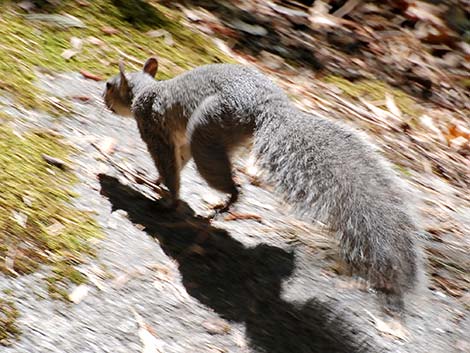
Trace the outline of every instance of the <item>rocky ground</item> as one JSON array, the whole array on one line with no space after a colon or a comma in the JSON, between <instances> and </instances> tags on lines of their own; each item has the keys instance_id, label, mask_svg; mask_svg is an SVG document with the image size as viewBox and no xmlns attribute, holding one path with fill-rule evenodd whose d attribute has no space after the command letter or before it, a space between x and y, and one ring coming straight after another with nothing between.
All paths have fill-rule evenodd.
<instances>
[{"instance_id":1,"label":"rocky ground","mask_svg":"<svg viewBox=\"0 0 470 353\"><path fill-rule=\"evenodd\" d=\"M317 0L315 7L299 7L291 1L264 2L186 1L30 1L6 8L0 15L0 32L7 41L0 46L8 59L0 63L0 84L8 83L0 96L0 126L10 126L20 141L25 131L48 131L60 137L73 153L67 164L78 177L74 206L93 215L105 235L90 242L97 256L61 254L81 272L84 281L62 283L62 300L52 299L48 282L61 260L56 252L46 254L54 260L31 274L16 276L15 257L0 241L0 291L0 345L2 352L271 352L470 352L469 278L470 186L470 145L468 83L468 18L447 16L453 7L443 4L436 6L413 1L389 1L379 4L356 1L331 1L332 9ZM339 273L336 242L318 225L308 225L295 218L267 185L259 184L246 173L243 157L236 172L244 193L232 213L210 221L211 206L224 199L205 184L190 162L183 174L182 197L185 203L178 212L164 211L154 194L139 178L155 179L157 175L133 120L112 115L102 104L103 77L116 70L118 57L126 59L129 68L136 68L150 54L159 54L162 69L159 78L166 78L198 64L231 60L258 67L281 86L301 109L348 122L366 131L416 192L425 231L421 244L426 260L422 270L426 275L418 291L407 299L407 312L400 325L382 313L376 293L366 291L364 284ZM51 23L71 20L70 12L86 27L58 30ZM457 14L469 12L466 0L454 1ZM63 17L41 17L50 23L33 22L48 11ZM13 334L6 341L1 337L5 330ZM50 173L62 173L59 167Z\"/></svg>"},{"instance_id":2,"label":"rocky ground","mask_svg":"<svg viewBox=\"0 0 470 353\"><path fill-rule=\"evenodd\" d=\"M468 350L467 333L470 328L470 321L461 302L441 292L424 289L410 300L404 329L388 326L381 313L375 295L359 290L349 278L335 275L335 243L318 229L304 224L290 215L268 189L251 185L244 173L239 173L244 195L234 211L240 214L250 215L252 219L220 219L210 222L204 217L221 196L209 190L190 164L184 173L182 195L186 203L179 213L161 211L149 190L115 170L91 144L114 140L116 145L112 157L115 162L132 170L140 170L149 176L155 176L154 168L132 120L116 116L104 109L100 96L102 84L83 79L77 73L41 78L41 84L47 89L64 97L89 96L89 102L75 102L72 114L57 118L9 109L26 126L53 129L78 149L72 160L80 180L75 189L79 194L76 207L94 212L107 237L97 243L98 255L79 267L89 280L83 295L73 303L48 299L44 283L47 269L18 279L2 277L0 289L10 289L21 315L17 322L22 332L19 340L3 348L3 352L134 352L138 351L153 352L301 352L347 350L362 345L359 351L388 352L463 352Z\"/></svg>"}]
</instances>

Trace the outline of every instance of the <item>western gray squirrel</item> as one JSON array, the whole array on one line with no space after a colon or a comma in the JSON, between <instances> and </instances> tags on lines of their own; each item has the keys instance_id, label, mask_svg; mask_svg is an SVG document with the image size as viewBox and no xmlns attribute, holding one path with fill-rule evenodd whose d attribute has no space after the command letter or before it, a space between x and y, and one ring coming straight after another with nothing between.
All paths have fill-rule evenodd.
<instances>
[{"instance_id":1,"label":"western gray squirrel","mask_svg":"<svg viewBox=\"0 0 470 353\"><path fill-rule=\"evenodd\" d=\"M107 81L104 99L108 108L121 115L135 117L141 135L154 161L162 182L169 189L171 205L175 207L179 201L180 172L190 158L194 159L198 171L212 188L231 195L224 210L238 199L238 189L233 179L230 155L235 148L249 141L253 142L253 150L261 168L266 171L267 179L304 220L325 222L339 239L341 256L353 271L366 277L374 288L384 293L391 307L401 309L405 292L413 287L417 280L417 253L415 244L419 230L404 184L387 163L364 137L353 129L339 122L303 112L294 106L283 91L259 71L242 65L230 64L215 64L198 67L168 80L154 80L158 67L157 58L149 58L141 71L126 73L120 63L120 73Z\"/></svg>"}]
</instances>

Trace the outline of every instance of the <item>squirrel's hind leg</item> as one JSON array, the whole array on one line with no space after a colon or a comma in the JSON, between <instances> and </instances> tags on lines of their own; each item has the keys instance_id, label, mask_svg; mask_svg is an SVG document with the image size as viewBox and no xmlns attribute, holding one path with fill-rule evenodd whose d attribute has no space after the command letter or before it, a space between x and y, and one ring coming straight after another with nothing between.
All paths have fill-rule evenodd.
<instances>
[{"instance_id":1,"label":"squirrel's hind leg","mask_svg":"<svg viewBox=\"0 0 470 353\"><path fill-rule=\"evenodd\" d=\"M211 96L201 103L191 117L188 127L188 135L190 143L191 152L198 170L201 175L211 187L217 190L230 195L228 201L217 211L219 213L228 211L231 205L237 201L239 193L237 186L233 179L232 166L229 155L231 150L237 146L248 137L250 128L239 123L229 114L216 96Z\"/></svg>"}]
</instances>

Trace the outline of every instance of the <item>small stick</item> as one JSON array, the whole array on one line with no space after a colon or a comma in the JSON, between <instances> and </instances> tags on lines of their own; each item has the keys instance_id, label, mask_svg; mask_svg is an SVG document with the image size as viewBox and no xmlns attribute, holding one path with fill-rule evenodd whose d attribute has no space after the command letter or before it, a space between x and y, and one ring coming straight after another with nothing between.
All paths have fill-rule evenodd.
<instances>
[{"instance_id":1,"label":"small stick","mask_svg":"<svg viewBox=\"0 0 470 353\"><path fill-rule=\"evenodd\" d=\"M64 171L72 169L64 162L64 161L60 159L46 154L42 154L42 156L43 160L47 162L48 164L53 165L60 169Z\"/></svg>"},{"instance_id":2,"label":"small stick","mask_svg":"<svg viewBox=\"0 0 470 353\"><path fill-rule=\"evenodd\" d=\"M106 160L108 162L116 169L122 174L127 177L130 175L135 179L133 180L139 180L142 184L146 185L155 191L159 196L164 197L165 190L161 187L145 177L136 173L133 171L120 165L114 161L111 157L102 151L95 143L90 143Z\"/></svg>"},{"instance_id":3,"label":"small stick","mask_svg":"<svg viewBox=\"0 0 470 353\"><path fill-rule=\"evenodd\" d=\"M345 16L355 9L354 8L362 1L360 0L348 0L345 4L333 13L333 17L334 16L341 18Z\"/></svg>"}]
</instances>

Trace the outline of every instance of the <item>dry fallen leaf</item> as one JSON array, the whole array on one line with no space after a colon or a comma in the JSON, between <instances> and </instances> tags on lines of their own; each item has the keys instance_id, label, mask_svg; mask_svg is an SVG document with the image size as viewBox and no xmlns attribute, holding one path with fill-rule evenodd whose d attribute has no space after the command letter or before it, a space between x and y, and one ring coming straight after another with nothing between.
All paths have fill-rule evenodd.
<instances>
[{"instance_id":1,"label":"dry fallen leaf","mask_svg":"<svg viewBox=\"0 0 470 353\"><path fill-rule=\"evenodd\" d=\"M401 118L402 114L401 111L396 104L394 98L390 93L386 93L386 97L385 95L386 101L386 105L389 111L396 117Z\"/></svg>"},{"instance_id":2,"label":"dry fallen leaf","mask_svg":"<svg viewBox=\"0 0 470 353\"><path fill-rule=\"evenodd\" d=\"M434 275L432 278L435 283L439 285L439 287L443 289L449 294L455 297L462 297L464 293L464 292L457 284L450 282L450 280L445 278L438 275Z\"/></svg>"},{"instance_id":3,"label":"dry fallen leaf","mask_svg":"<svg viewBox=\"0 0 470 353\"><path fill-rule=\"evenodd\" d=\"M234 19L228 23L229 26L237 30L248 33L255 36L261 36L259 37L265 36L268 34L268 30L260 25L247 23L239 19Z\"/></svg>"},{"instance_id":4,"label":"dry fallen leaf","mask_svg":"<svg viewBox=\"0 0 470 353\"><path fill-rule=\"evenodd\" d=\"M83 45L83 40L77 37L71 37L70 40L71 47L76 50L79 51L82 49Z\"/></svg>"},{"instance_id":5,"label":"dry fallen leaf","mask_svg":"<svg viewBox=\"0 0 470 353\"><path fill-rule=\"evenodd\" d=\"M35 199L29 196L24 195L22 198L23 202L29 207L31 207L33 203L34 200Z\"/></svg>"},{"instance_id":6,"label":"dry fallen leaf","mask_svg":"<svg viewBox=\"0 0 470 353\"><path fill-rule=\"evenodd\" d=\"M373 320L376 328L379 332L385 335L389 335L406 341L409 339L409 333L408 331L399 320L391 319L387 322L373 315L373 314L366 310L366 311Z\"/></svg>"},{"instance_id":7,"label":"dry fallen leaf","mask_svg":"<svg viewBox=\"0 0 470 353\"><path fill-rule=\"evenodd\" d=\"M115 278L113 281L114 286L119 289L123 287L131 278L131 276L127 273L123 273Z\"/></svg>"},{"instance_id":8,"label":"dry fallen leaf","mask_svg":"<svg viewBox=\"0 0 470 353\"><path fill-rule=\"evenodd\" d=\"M28 217L27 215L21 212L17 211L12 211L12 219L16 221L22 228L26 228Z\"/></svg>"},{"instance_id":9,"label":"dry fallen leaf","mask_svg":"<svg viewBox=\"0 0 470 353\"><path fill-rule=\"evenodd\" d=\"M91 36L89 37L87 37L86 41L91 44L98 46L102 46L101 47L105 46L105 42L98 38Z\"/></svg>"},{"instance_id":10,"label":"dry fallen leaf","mask_svg":"<svg viewBox=\"0 0 470 353\"><path fill-rule=\"evenodd\" d=\"M442 11L440 7L421 1L412 1L409 5L405 13L409 17L423 21L429 22L436 25L440 27L445 27L444 23L438 16Z\"/></svg>"},{"instance_id":11,"label":"dry fallen leaf","mask_svg":"<svg viewBox=\"0 0 470 353\"><path fill-rule=\"evenodd\" d=\"M383 121L387 121L387 118L391 116L386 110L379 108L378 107L362 98L359 98L360 101L376 116L379 120Z\"/></svg>"},{"instance_id":12,"label":"dry fallen leaf","mask_svg":"<svg viewBox=\"0 0 470 353\"><path fill-rule=\"evenodd\" d=\"M134 315L135 319L138 324L139 328L138 333L140 339L143 346L141 353L164 353L165 342L162 340L156 337L155 330L151 326L147 324L134 308L131 309Z\"/></svg>"},{"instance_id":13,"label":"dry fallen leaf","mask_svg":"<svg viewBox=\"0 0 470 353\"><path fill-rule=\"evenodd\" d=\"M157 38L163 36L165 44L169 46L173 46L174 45L174 41L172 36L171 33L163 29L157 29L159 30L154 30L147 32L147 36L148 34L150 37Z\"/></svg>"},{"instance_id":14,"label":"dry fallen leaf","mask_svg":"<svg viewBox=\"0 0 470 353\"><path fill-rule=\"evenodd\" d=\"M345 4L333 13L333 16L339 17L343 17L345 16L354 10L356 6L360 4L363 1L361 0L349 0L344 3Z\"/></svg>"},{"instance_id":15,"label":"dry fallen leaf","mask_svg":"<svg viewBox=\"0 0 470 353\"><path fill-rule=\"evenodd\" d=\"M156 279L163 281L170 282L173 277L173 274L171 270L166 266L159 264L155 264L148 267L153 270L155 275Z\"/></svg>"},{"instance_id":16,"label":"dry fallen leaf","mask_svg":"<svg viewBox=\"0 0 470 353\"><path fill-rule=\"evenodd\" d=\"M144 271L142 268L138 267L136 268L129 269L126 273L121 274L114 279L113 281L113 285L117 288L121 288L128 282L132 279L137 278L143 275Z\"/></svg>"},{"instance_id":17,"label":"dry fallen leaf","mask_svg":"<svg viewBox=\"0 0 470 353\"><path fill-rule=\"evenodd\" d=\"M457 137L462 136L468 138L470 138L470 129L468 129L464 127L459 125L451 124L449 127L449 132L452 136Z\"/></svg>"},{"instance_id":18,"label":"dry fallen leaf","mask_svg":"<svg viewBox=\"0 0 470 353\"><path fill-rule=\"evenodd\" d=\"M360 279L361 278L356 279L351 278L347 280L341 280L337 283L336 287L343 289L355 289L359 290L364 291L368 290L369 286L366 280ZM350 270L349 269L345 263L341 262L337 262L332 265L332 270L336 273L344 275L348 274Z\"/></svg>"},{"instance_id":19,"label":"dry fallen leaf","mask_svg":"<svg viewBox=\"0 0 470 353\"><path fill-rule=\"evenodd\" d=\"M78 53L78 51L73 49L65 49L61 54L61 55L65 60L69 60Z\"/></svg>"},{"instance_id":20,"label":"dry fallen leaf","mask_svg":"<svg viewBox=\"0 0 470 353\"><path fill-rule=\"evenodd\" d=\"M107 26L102 27L101 29L105 34L112 35L119 33L119 30L113 27Z\"/></svg>"},{"instance_id":21,"label":"dry fallen leaf","mask_svg":"<svg viewBox=\"0 0 470 353\"><path fill-rule=\"evenodd\" d=\"M72 96L71 98L75 100L78 100L82 102L87 102L91 100L92 100L92 98L88 96L80 95L78 96Z\"/></svg>"},{"instance_id":22,"label":"dry fallen leaf","mask_svg":"<svg viewBox=\"0 0 470 353\"><path fill-rule=\"evenodd\" d=\"M17 248L15 247L9 247L6 254L4 263L7 270L14 275L16 276L20 275L15 271L14 266L15 260L17 253Z\"/></svg>"},{"instance_id":23,"label":"dry fallen leaf","mask_svg":"<svg viewBox=\"0 0 470 353\"><path fill-rule=\"evenodd\" d=\"M68 28L86 28L86 24L76 17L67 14L63 15L57 14L46 14L34 13L36 14L25 15L26 19L30 21L37 21L49 23L55 25L59 27Z\"/></svg>"},{"instance_id":24,"label":"dry fallen leaf","mask_svg":"<svg viewBox=\"0 0 470 353\"><path fill-rule=\"evenodd\" d=\"M51 235L55 236L61 233L65 226L59 222L55 221L55 222L47 227L46 228L47 233L48 233Z\"/></svg>"},{"instance_id":25,"label":"dry fallen leaf","mask_svg":"<svg viewBox=\"0 0 470 353\"><path fill-rule=\"evenodd\" d=\"M230 332L230 325L226 322L223 320L218 319L214 320L203 321L202 325L207 332L213 335L215 335L226 334Z\"/></svg>"},{"instance_id":26,"label":"dry fallen leaf","mask_svg":"<svg viewBox=\"0 0 470 353\"><path fill-rule=\"evenodd\" d=\"M468 138L467 138L463 136L459 136L448 141L450 147L455 150L459 150L467 144L469 143Z\"/></svg>"},{"instance_id":27,"label":"dry fallen leaf","mask_svg":"<svg viewBox=\"0 0 470 353\"><path fill-rule=\"evenodd\" d=\"M90 271L82 271L86 276L90 283L92 284L101 291L106 291L107 289L107 287L102 279L103 277L100 276Z\"/></svg>"},{"instance_id":28,"label":"dry fallen leaf","mask_svg":"<svg viewBox=\"0 0 470 353\"><path fill-rule=\"evenodd\" d=\"M262 217L259 216L254 214L230 212L224 219L225 221L244 220L255 220L259 222L262 222Z\"/></svg>"},{"instance_id":29,"label":"dry fallen leaf","mask_svg":"<svg viewBox=\"0 0 470 353\"><path fill-rule=\"evenodd\" d=\"M80 70L80 72L85 78L90 79L96 81L102 81L103 79L103 78L95 74L89 72L85 70Z\"/></svg>"},{"instance_id":30,"label":"dry fallen leaf","mask_svg":"<svg viewBox=\"0 0 470 353\"><path fill-rule=\"evenodd\" d=\"M30 11L34 10L35 6L35 5L32 1L28 1L22 1L18 3L18 7L19 7L25 11L31 12Z\"/></svg>"},{"instance_id":31,"label":"dry fallen leaf","mask_svg":"<svg viewBox=\"0 0 470 353\"><path fill-rule=\"evenodd\" d=\"M277 70L281 68L281 67L285 65L285 60L281 57L272 53L271 53L264 50L260 52L260 58L266 66L272 70Z\"/></svg>"},{"instance_id":32,"label":"dry fallen leaf","mask_svg":"<svg viewBox=\"0 0 470 353\"><path fill-rule=\"evenodd\" d=\"M182 10L183 14L187 17L186 18L192 22L198 22L202 20L202 17L197 14L196 11L183 7Z\"/></svg>"},{"instance_id":33,"label":"dry fallen leaf","mask_svg":"<svg viewBox=\"0 0 470 353\"><path fill-rule=\"evenodd\" d=\"M433 118L428 115L425 114L421 116L420 115L419 120L420 124L424 127L433 132L437 134L440 134L441 132L440 130L435 123L433 119Z\"/></svg>"},{"instance_id":34,"label":"dry fallen leaf","mask_svg":"<svg viewBox=\"0 0 470 353\"><path fill-rule=\"evenodd\" d=\"M329 27L337 27L341 26L339 18L335 16L329 15L329 5L324 1L315 1L313 6L310 9L309 20L314 28Z\"/></svg>"}]
</instances>

